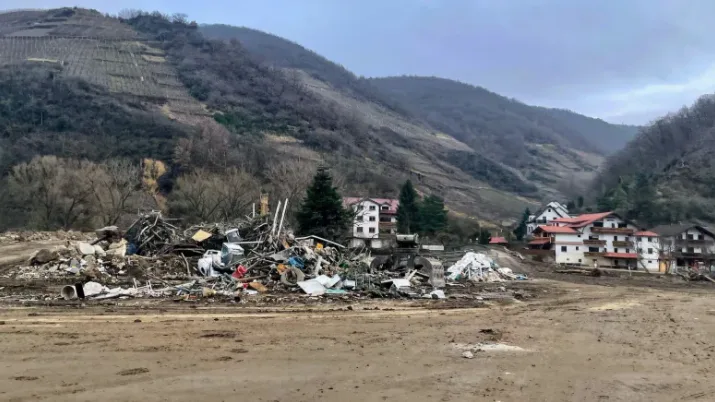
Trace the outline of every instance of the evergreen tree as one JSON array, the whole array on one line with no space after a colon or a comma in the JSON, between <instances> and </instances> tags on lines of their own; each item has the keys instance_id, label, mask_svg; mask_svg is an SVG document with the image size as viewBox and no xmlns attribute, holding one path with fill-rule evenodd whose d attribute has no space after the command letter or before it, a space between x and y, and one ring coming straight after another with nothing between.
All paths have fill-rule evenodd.
<instances>
[{"instance_id":1,"label":"evergreen tree","mask_svg":"<svg viewBox=\"0 0 715 402\"><path fill-rule=\"evenodd\" d=\"M307 190L306 196L297 214L298 225L300 233L314 235L330 239L337 239L344 236L352 225L355 215L352 210L343 208L342 198L332 183L332 178L326 168L319 167L311 185Z\"/></svg>"},{"instance_id":2,"label":"evergreen tree","mask_svg":"<svg viewBox=\"0 0 715 402\"><path fill-rule=\"evenodd\" d=\"M576 208L576 204L572 199L570 202L569 200L566 207L570 212L575 210Z\"/></svg>"},{"instance_id":3,"label":"evergreen tree","mask_svg":"<svg viewBox=\"0 0 715 402\"><path fill-rule=\"evenodd\" d=\"M397 211L397 229L398 233L418 233L420 230L420 216L419 197L410 180L407 180L403 185L400 191L399 200L399 205Z\"/></svg>"},{"instance_id":4,"label":"evergreen tree","mask_svg":"<svg viewBox=\"0 0 715 402\"><path fill-rule=\"evenodd\" d=\"M479 232L478 243L482 245L488 245L491 239L491 234L488 229L482 228L481 228Z\"/></svg>"},{"instance_id":5,"label":"evergreen tree","mask_svg":"<svg viewBox=\"0 0 715 402\"><path fill-rule=\"evenodd\" d=\"M444 202L440 197L433 195L429 195L422 201L420 208L420 231L425 234L432 235L443 230L447 224L447 211L444 207Z\"/></svg>"},{"instance_id":6,"label":"evergreen tree","mask_svg":"<svg viewBox=\"0 0 715 402\"><path fill-rule=\"evenodd\" d=\"M529 217L531 213L528 207L527 207L524 212L521 220L516 228L513 233L517 240L521 241L526 236L527 230L527 225Z\"/></svg>"},{"instance_id":7,"label":"evergreen tree","mask_svg":"<svg viewBox=\"0 0 715 402\"><path fill-rule=\"evenodd\" d=\"M584 204L584 198L583 196L579 196L577 199L577 206L579 209L583 208Z\"/></svg>"}]
</instances>

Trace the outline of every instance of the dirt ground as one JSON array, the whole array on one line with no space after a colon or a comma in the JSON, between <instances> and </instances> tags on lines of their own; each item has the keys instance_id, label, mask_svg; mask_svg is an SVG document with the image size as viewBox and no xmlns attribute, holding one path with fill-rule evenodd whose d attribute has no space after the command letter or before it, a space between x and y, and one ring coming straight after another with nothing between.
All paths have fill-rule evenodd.
<instances>
[{"instance_id":1,"label":"dirt ground","mask_svg":"<svg viewBox=\"0 0 715 402\"><path fill-rule=\"evenodd\" d=\"M671 284L642 286L616 285L607 278L591 278L587 284L535 279L525 286L538 297L515 303L474 308L440 309L453 301L429 301L420 305L395 301L363 301L312 308L248 308L230 305L189 308L175 302L149 306L136 305L55 307L0 307L0 401L197 401L319 401L715 401L715 384L711 378L715 353L715 288ZM520 347L526 350L474 352L474 359L463 358L459 345L493 341Z\"/></svg>"}]
</instances>

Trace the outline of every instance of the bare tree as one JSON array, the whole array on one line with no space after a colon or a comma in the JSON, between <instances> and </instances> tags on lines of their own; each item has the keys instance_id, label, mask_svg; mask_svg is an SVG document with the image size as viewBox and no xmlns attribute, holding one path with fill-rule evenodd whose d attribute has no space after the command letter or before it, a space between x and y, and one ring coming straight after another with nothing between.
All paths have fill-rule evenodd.
<instances>
[{"instance_id":1,"label":"bare tree","mask_svg":"<svg viewBox=\"0 0 715 402\"><path fill-rule=\"evenodd\" d=\"M96 169L88 178L91 188L93 203L94 215L100 225L115 225L123 215L136 211L140 202L141 190L141 170L139 166L126 160L110 160L104 165Z\"/></svg>"},{"instance_id":2,"label":"bare tree","mask_svg":"<svg viewBox=\"0 0 715 402\"><path fill-rule=\"evenodd\" d=\"M177 180L177 185L170 197L170 208L177 214L185 216L190 220L199 221L228 221L242 216L247 213L252 202L257 201L261 190L258 183L249 173L233 168L222 174L199 170L183 175Z\"/></svg>"},{"instance_id":3,"label":"bare tree","mask_svg":"<svg viewBox=\"0 0 715 402\"><path fill-rule=\"evenodd\" d=\"M61 228L65 229L86 227L89 223L92 214L90 201L92 190L87 178L98 166L86 161L65 160L52 156L43 156L35 158L29 162L20 164L14 167L8 178L8 184L14 202L27 213L30 225L37 228L44 229Z\"/></svg>"}]
</instances>

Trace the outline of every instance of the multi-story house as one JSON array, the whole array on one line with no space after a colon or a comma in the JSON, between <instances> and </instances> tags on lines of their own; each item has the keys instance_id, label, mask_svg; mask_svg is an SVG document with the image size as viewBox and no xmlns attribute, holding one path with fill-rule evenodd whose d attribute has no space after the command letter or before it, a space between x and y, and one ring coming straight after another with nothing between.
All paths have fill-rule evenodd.
<instances>
[{"instance_id":1,"label":"multi-story house","mask_svg":"<svg viewBox=\"0 0 715 402\"><path fill-rule=\"evenodd\" d=\"M550 202L536 214L530 215L527 224L527 236L531 235L536 228L540 225L545 225L549 224L554 220L560 218L566 218L570 217L568 210L565 206L558 202Z\"/></svg>"},{"instance_id":2,"label":"multi-story house","mask_svg":"<svg viewBox=\"0 0 715 402\"><path fill-rule=\"evenodd\" d=\"M346 197L343 200L345 206L352 208L355 213L355 219L352 231L352 238L350 241L350 247L358 247L364 245L373 248L382 248L385 243L383 240L396 231L396 214L399 201L395 199Z\"/></svg>"},{"instance_id":3,"label":"multi-story house","mask_svg":"<svg viewBox=\"0 0 715 402\"><path fill-rule=\"evenodd\" d=\"M715 261L715 234L705 227L690 223L687 224L663 225L652 229L652 232L657 233L660 237L660 245L659 249L660 257L660 265L659 270L662 272L674 273L679 269L687 268L696 269L709 269Z\"/></svg>"},{"instance_id":4,"label":"multi-story house","mask_svg":"<svg viewBox=\"0 0 715 402\"><path fill-rule=\"evenodd\" d=\"M564 229L539 228L538 233L556 231L551 236L551 241L556 263L582 265L597 267L607 267L654 270L658 269L657 253L654 249L644 248L644 244L639 244L639 238L651 239L655 237L639 231L636 226L626 221L613 212L585 214L573 217L554 219L551 224Z\"/></svg>"}]
</instances>

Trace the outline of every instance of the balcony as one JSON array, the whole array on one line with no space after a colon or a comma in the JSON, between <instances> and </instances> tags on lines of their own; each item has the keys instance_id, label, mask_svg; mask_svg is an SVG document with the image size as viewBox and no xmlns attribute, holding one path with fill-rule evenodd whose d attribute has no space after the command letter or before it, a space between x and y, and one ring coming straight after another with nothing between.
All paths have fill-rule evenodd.
<instances>
[{"instance_id":1,"label":"balcony","mask_svg":"<svg viewBox=\"0 0 715 402\"><path fill-rule=\"evenodd\" d=\"M634 243L633 243L629 241L615 241L615 239L612 243L613 247L629 248L633 248L635 247Z\"/></svg>"},{"instance_id":2,"label":"balcony","mask_svg":"<svg viewBox=\"0 0 715 402\"><path fill-rule=\"evenodd\" d=\"M685 246L685 247L689 246L694 247L692 246L701 247L711 247L715 246L715 241L708 239L689 239L675 238L675 244L679 246Z\"/></svg>"},{"instance_id":3,"label":"balcony","mask_svg":"<svg viewBox=\"0 0 715 402\"><path fill-rule=\"evenodd\" d=\"M603 257L605 253L603 252L584 252L584 257Z\"/></svg>"},{"instance_id":4,"label":"balcony","mask_svg":"<svg viewBox=\"0 0 715 402\"><path fill-rule=\"evenodd\" d=\"M604 246L606 245L606 241L605 240L593 239L584 239L583 242L584 245L595 246Z\"/></svg>"},{"instance_id":5,"label":"balcony","mask_svg":"<svg viewBox=\"0 0 715 402\"><path fill-rule=\"evenodd\" d=\"M607 234L616 234L629 235L634 233L634 229L628 228L620 228L598 227L594 227L596 226L590 228L592 233Z\"/></svg>"}]
</instances>

